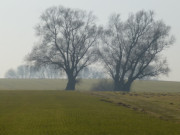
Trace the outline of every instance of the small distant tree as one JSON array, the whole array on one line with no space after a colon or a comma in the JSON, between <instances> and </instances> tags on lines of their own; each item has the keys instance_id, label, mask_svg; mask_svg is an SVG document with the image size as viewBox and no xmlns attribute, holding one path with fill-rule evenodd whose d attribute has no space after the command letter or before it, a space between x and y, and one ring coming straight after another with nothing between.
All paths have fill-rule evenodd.
<instances>
[{"instance_id":1,"label":"small distant tree","mask_svg":"<svg viewBox=\"0 0 180 135\"><path fill-rule=\"evenodd\" d=\"M9 69L5 74L5 78L17 78L17 75L15 70L11 69Z\"/></svg>"},{"instance_id":2,"label":"small distant tree","mask_svg":"<svg viewBox=\"0 0 180 135\"><path fill-rule=\"evenodd\" d=\"M23 78L21 79L26 78L31 78L31 75L30 66L26 65L22 65L18 66L16 71L17 77L18 78Z\"/></svg>"},{"instance_id":3,"label":"small distant tree","mask_svg":"<svg viewBox=\"0 0 180 135\"><path fill-rule=\"evenodd\" d=\"M161 74L167 74L169 70L166 59L161 57L160 53L169 46L173 44L174 38L170 36L169 31L170 33L170 27L166 25L163 21L155 20L154 17L154 13L151 11L145 12L147 11L140 11L135 14L131 14L127 20L128 21L122 22L119 14L115 14L110 17L109 24L102 35L102 39L103 45L101 50L100 55L105 67L110 74L114 81L114 90L123 91L129 91L132 84L135 79L141 79L145 77L153 77L157 76Z\"/></svg>"},{"instance_id":4,"label":"small distant tree","mask_svg":"<svg viewBox=\"0 0 180 135\"><path fill-rule=\"evenodd\" d=\"M35 76L38 78L46 78L50 79L61 78L63 77L62 71L57 68L56 67L56 66L51 65L47 65L39 68L36 68Z\"/></svg>"},{"instance_id":5,"label":"small distant tree","mask_svg":"<svg viewBox=\"0 0 180 135\"><path fill-rule=\"evenodd\" d=\"M37 35L40 37L39 45L35 46L30 54L28 55L27 60L32 62L33 64L41 66L46 65L58 65L59 69L63 69L67 76L68 80L67 87L66 85L66 90L75 90L76 78L77 76L82 69L93 63L97 60L97 52L96 45L98 37L100 31L97 27L95 23L95 17L92 13L88 13L84 11L75 9L65 8L60 6L58 7L52 7L47 9L41 16L41 20L39 24L36 28Z\"/></svg>"}]
</instances>

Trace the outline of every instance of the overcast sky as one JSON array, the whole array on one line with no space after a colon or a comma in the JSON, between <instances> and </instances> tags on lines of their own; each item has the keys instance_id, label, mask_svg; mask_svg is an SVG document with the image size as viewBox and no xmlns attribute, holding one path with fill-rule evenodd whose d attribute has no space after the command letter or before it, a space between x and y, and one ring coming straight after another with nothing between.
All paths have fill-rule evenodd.
<instances>
[{"instance_id":1,"label":"overcast sky","mask_svg":"<svg viewBox=\"0 0 180 135\"><path fill-rule=\"evenodd\" d=\"M19 65L23 64L24 58L31 50L35 43L38 39L35 35L34 26L39 22L39 18L43 11L49 7L61 5L66 7L75 8L91 11L98 17L98 24L106 24L109 16L113 13L120 13L122 18L124 19L128 17L129 13L134 12L134 13L142 9L147 10L154 10L157 19L162 19L166 24L171 26L172 29L171 32L176 38L175 44L170 48L163 53L167 58L171 71L168 77L161 78L165 80L176 81L180 81L180 19L180 7L179 9L180 1L178 0L0 0L0 77L3 77L6 71L11 68L15 68Z\"/></svg>"}]
</instances>

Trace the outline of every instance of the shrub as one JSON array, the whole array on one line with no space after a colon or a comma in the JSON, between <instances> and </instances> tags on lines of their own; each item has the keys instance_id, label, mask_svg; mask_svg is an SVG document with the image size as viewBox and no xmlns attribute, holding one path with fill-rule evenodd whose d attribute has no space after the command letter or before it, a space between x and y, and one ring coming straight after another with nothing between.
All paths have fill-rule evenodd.
<instances>
[{"instance_id":1,"label":"shrub","mask_svg":"<svg viewBox=\"0 0 180 135\"><path fill-rule=\"evenodd\" d=\"M112 91L114 86L112 81L107 79L104 79L99 81L95 84L94 85L92 88L93 91Z\"/></svg>"}]
</instances>

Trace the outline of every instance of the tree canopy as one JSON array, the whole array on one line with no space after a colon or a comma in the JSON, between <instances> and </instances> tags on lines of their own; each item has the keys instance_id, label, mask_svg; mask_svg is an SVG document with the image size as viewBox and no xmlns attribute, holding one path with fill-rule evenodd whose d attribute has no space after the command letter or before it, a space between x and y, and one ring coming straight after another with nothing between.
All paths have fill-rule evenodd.
<instances>
[{"instance_id":1,"label":"tree canopy","mask_svg":"<svg viewBox=\"0 0 180 135\"><path fill-rule=\"evenodd\" d=\"M127 20L123 22L120 18L120 14L115 14L111 16L108 27L104 28L104 32L102 35L102 43L103 41L102 47L100 51L101 58L104 66L110 74L114 81L114 90L118 90L129 91L132 83L136 79L141 79L145 77L152 77L157 76L161 74L167 74L169 70L166 59L161 56L161 52L168 47L173 44L174 38L170 34L170 26L168 26L162 21L154 19L154 13L151 11L145 12L147 11L140 11L135 14L131 14Z\"/></svg>"},{"instance_id":2,"label":"tree canopy","mask_svg":"<svg viewBox=\"0 0 180 135\"><path fill-rule=\"evenodd\" d=\"M96 25L96 18L92 13L77 9L71 9L60 6L58 7L52 7L47 9L41 16L40 21L35 30L40 39L39 44L34 47L26 59L36 66L50 65L54 65L66 73L68 80L66 90L75 90L76 79L81 71L88 66L96 62L99 58L103 64L104 67L108 72L114 81L114 90L129 91L134 80L149 77L154 77L163 74L167 74L169 70L166 59L161 56L161 52L173 44L174 40L174 37L170 35L170 26L166 25L162 20L155 20L153 11L140 11L134 14L131 14L126 21L122 21L119 14L115 14L110 17L108 26L103 28Z\"/></svg>"},{"instance_id":3,"label":"tree canopy","mask_svg":"<svg viewBox=\"0 0 180 135\"><path fill-rule=\"evenodd\" d=\"M96 18L91 12L87 13L86 11L75 9L71 9L60 6L58 7L52 7L47 9L41 16L40 22L36 28L37 35L40 37L39 45L35 46L30 54L29 54L27 59L32 62L36 65L42 65L51 64L56 65L60 68L64 70L67 75L68 81L67 85L66 90L74 90L75 88L76 78L81 70L89 65L93 63L97 60L97 50L96 46L100 30L96 25L95 20Z\"/></svg>"}]
</instances>

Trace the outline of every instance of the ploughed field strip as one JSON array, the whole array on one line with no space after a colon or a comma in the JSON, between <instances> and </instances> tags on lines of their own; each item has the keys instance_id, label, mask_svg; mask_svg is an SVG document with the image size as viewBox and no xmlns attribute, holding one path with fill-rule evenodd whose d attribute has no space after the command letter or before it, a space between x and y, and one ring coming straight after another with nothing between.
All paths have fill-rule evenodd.
<instances>
[{"instance_id":1,"label":"ploughed field strip","mask_svg":"<svg viewBox=\"0 0 180 135\"><path fill-rule=\"evenodd\" d=\"M158 118L171 121L178 122L180 123L180 92L178 93L154 93L132 92L128 93L124 92L94 92L90 94L92 94L98 96L99 98L100 96L102 101L112 103L121 106L140 112L146 113Z\"/></svg>"},{"instance_id":2,"label":"ploughed field strip","mask_svg":"<svg viewBox=\"0 0 180 135\"><path fill-rule=\"evenodd\" d=\"M171 121L167 121L157 118L145 113L136 111L119 105L106 102L102 101L102 97L92 96L91 93L76 92L58 91L17 91L0 91L0 135L153 135L179 135L180 133L179 123Z\"/></svg>"}]
</instances>

